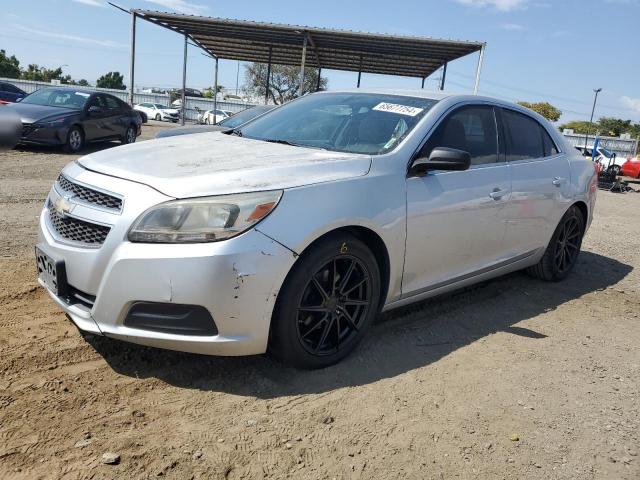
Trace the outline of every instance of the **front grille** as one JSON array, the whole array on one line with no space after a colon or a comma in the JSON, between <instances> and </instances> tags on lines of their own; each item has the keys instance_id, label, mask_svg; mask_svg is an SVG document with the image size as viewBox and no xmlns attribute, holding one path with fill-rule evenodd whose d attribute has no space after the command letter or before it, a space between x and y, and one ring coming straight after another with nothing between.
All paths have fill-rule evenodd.
<instances>
[{"instance_id":1,"label":"front grille","mask_svg":"<svg viewBox=\"0 0 640 480\"><path fill-rule=\"evenodd\" d=\"M74 199L109 210L120 212L122 208L122 199L92 189L78 184L71 181L68 178L61 174L57 180L57 184L61 190L73 194Z\"/></svg>"},{"instance_id":2,"label":"front grille","mask_svg":"<svg viewBox=\"0 0 640 480\"><path fill-rule=\"evenodd\" d=\"M103 244L111 228L101 225L99 225L71 217L63 216L57 213L50 203L49 205L49 219L51 226L56 233L64 239L90 246L99 246Z\"/></svg>"}]
</instances>

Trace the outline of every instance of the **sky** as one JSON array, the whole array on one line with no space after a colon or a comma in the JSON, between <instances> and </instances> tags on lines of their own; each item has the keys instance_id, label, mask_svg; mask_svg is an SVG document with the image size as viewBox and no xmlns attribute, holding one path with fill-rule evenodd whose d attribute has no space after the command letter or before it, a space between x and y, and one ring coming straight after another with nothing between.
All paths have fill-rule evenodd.
<instances>
[{"instance_id":1,"label":"sky","mask_svg":"<svg viewBox=\"0 0 640 480\"><path fill-rule=\"evenodd\" d=\"M562 110L561 123L570 120L589 120L595 88L602 88L595 117L610 116L640 121L640 0L401 0L391 3L387 0L328 0L313 2L285 0L246 0L239 2L212 0L113 0L124 8L138 8L210 16L394 34L487 42L479 93L512 101L548 101ZM128 81L130 32L130 18L101 0L0 0L0 48L17 56L23 66L33 62L51 68L61 67L75 79L84 78L92 82L107 71L120 71ZM178 34L143 21L137 21L136 86L181 87L183 39ZM446 91L465 93L472 92L478 55L474 54L450 63L447 72ZM189 47L187 81L189 87L202 88L213 84L214 64L196 47ZM363 73L361 87L419 88L421 80ZM329 80L329 89L356 87L357 73L322 70ZM239 62L220 60L219 83L235 91ZM437 71L426 81L426 88L436 89L440 75ZM244 69L241 64L238 84L242 87Z\"/></svg>"}]
</instances>

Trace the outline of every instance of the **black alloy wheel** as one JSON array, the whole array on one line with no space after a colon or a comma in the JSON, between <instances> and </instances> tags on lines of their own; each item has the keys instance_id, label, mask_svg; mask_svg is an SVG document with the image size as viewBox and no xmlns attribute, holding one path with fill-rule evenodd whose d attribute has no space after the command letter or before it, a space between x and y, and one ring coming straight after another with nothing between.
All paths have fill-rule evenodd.
<instances>
[{"instance_id":1,"label":"black alloy wheel","mask_svg":"<svg viewBox=\"0 0 640 480\"><path fill-rule=\"evenodd\" d=\"M340 254L328 262L312 275L305 288L297 309L297 325L298 337L305 350L314 355L326 355L338 352L359 330L367 316L371 297L371 275L365 265L355 257Z\"/></svg>"},{"instance_id":2,"label":"black alloy wheel","mask_svg":"<svg viewBox=\"0 0 640 480\"><path fill-rule=\"evenodd\" d=\"M328 235L309 247L296 262L286 279L277 300L271 326L269 351L285 362L301 368L319 368L334 364L349 354L365 335L377 313L380 301L381 282L379 266L372 252L361 240L346 232L337 232Z\"/></svg>"},{"instance_id":3,"label":"black alloy wheel","mask_svg":"<svg viewBox=\"0 0 640 480\"><path fill-rule=\"evenodd\" d=\"M558 225L541 260L535 265L527 269L528 273L542 280L549 281L559 281L565 278L576 264L580 251L585 228L585 220L581 211L578 207L574 205L564 215Z\"/></svg>"}]
</instances>

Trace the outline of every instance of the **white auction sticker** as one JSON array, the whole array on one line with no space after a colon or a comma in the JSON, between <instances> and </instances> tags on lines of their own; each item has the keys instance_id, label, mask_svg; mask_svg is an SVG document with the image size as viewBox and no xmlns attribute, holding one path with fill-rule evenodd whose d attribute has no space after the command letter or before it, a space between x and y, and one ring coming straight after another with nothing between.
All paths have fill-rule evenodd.
<instances>
[{"instance_id":1,"label":"white auction sticker","mask_svg":"<svg viewBox=\"0 0 640 480\"><path fill-rule=\"evenodd\" d=\"M409 106L397 104L382 102L375 106L372 110L379 111L389 112L413 117L417 115L423 111L423 108Z\"/></svg>"},{"instance_id":2,"label":"white auction sticker","mask_svg":"<svg viewBox=\"0 0 640 480\"><path fill-rule=\"evenodd\" d=\"M90 95L90 94L83 92L74 92L74 94L80 96L88 98Z\"/></svg>"}]
</instances>

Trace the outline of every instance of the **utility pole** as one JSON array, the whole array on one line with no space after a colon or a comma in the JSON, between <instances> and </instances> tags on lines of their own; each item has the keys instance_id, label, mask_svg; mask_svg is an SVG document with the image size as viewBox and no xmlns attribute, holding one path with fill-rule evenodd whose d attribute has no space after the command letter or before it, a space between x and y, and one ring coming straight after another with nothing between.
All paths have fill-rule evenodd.
<instances>
[{"instance_id":1,"label":"utility pole","mask_svg":"<svg viewBox=\"0 0 640 480\"><path fill-rule=\"evenodd\" d=\"M587 132L585 136L585 141L584 148L586 149L591 126L593 123L593 119L598 95L602 90L602 88L598 88L593 90L595 94L594 99L591 115L589 125L587 129Z\"/></svg>"}]
</instances>

